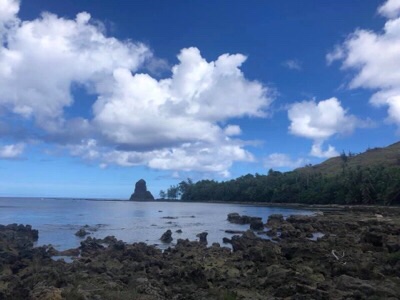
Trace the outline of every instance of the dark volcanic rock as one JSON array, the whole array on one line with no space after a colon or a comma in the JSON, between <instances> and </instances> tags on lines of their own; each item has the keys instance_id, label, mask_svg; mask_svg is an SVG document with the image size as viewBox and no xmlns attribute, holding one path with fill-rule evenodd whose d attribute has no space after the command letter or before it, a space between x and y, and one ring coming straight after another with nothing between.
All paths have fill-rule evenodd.
<instances>
[{"instance_id":1,"label":"dark volcanic rock","mask_svg":"<svg viewBox=\"0 0 400 300\"><path fill-rule=\"evenodd\" d=\"M75 234L75 235L79 237L83 237L89 234L85 229L82 228L78 230Z\"/></svg>"},{"instance_id":2,"label":"dark volcanic rock","mask_svg":"<svg viewBox=\"0 0 400 300\"><path fill-rule=\"evenodd\" d=\"M267 236L272 237L276 237L277 235L277 230L275 229L271 229L266 232Z\"/></svg>"},{"instance_id":3,"label":"dark volcanic rock","mask_svg":"<svg viewBox=\"0 0 400 300\"><path fill-rule=\"evenodd\" d=\"M223 243L231 243L233 249L216 244L208 248L200 242L178 239L176 246L161 250L143 243L126 244L111 236L101 239L88 238L82 242L80 248L67 250L70 255L81 253L73 262L53 261L49 256L56 250L50 246L34 248L33 243L36 233L29 227L16 225L0 226L0 299L141 299L145 300L244 299L260 300L273 299L399 299L400 291L400 258L399 245L400 223L400 208L378 208L385 216L377 221L375 208L361 208L334 211L308 219L294 217L287 221L277 217L275 226L269 226L271 236L282 232L285 237L273 241L258 237L251 229L241 235L223 239ZM310 240L304 236L313 228L324 234L320 239ZM169 241L173 238L170 230L164 235ZM68 254L58 250L59 255Z\"/></svg>"},{"instance_id":4,"label":"dark volcanic rock","mask_svg":"<svg viewBox=\"0 0 400 300\"><path fill-rule=\"evenodd\" d=\"M234 234L242 234L246 231L236 230L225 230L225 233Z\"/></svg>"},{"instance_id":5,"label":"dark volcanic rock","mask_svg":"<svg viewBox=\"0 0 400 300\"><path fill-rule=\"evenodd\" d=\"M279 226L283 221L284 223L284 219L282 214L273 214L269 216L267 222L267 226L272 227Z\"/></svg>"},{"instance_id":6,"label":"dark volcanic rock","mask_svg":"<svg viewBox=\"0 0 400 300\"><path fill-rule=\"evenodd\" d=\"M171 229L170 231L169 229L161 236L160 240L165 243L169 243L173 240L172 235Z\"/></svg>"},{"instance_id":7,"label":"dark volcanic rock","mask_svg":"<svg viewBox=\"0 0 400 300\"><path fill-rule=\"evenodd\" d=\"M227 217L227 220L232 223L237 224L250 224L253 222L260 221L263 219L258 217L253 217L244 215L242 216L237 213L229 213Z\"/></svg>"},{"instance_id":8,"label":"dark volcanic rock","mask_svg":"<svg viewBox=\"0 0 400 300\"><path fill-rule=\"evenodd\" d=\"M228 244L226 243L231 243L232 242L231 239L230 239L226 237L223 238L223 243Z\"/></svg>"},{"instance_id":9,"label":"dark volcanic rock","mask_svg":"<svg viewBox=\"0 0 400 300\"><path fill-rule=\"evenodd\" d=\"M202 233L195 235L200 238L199 239L200 244L208 245L206 244L208 244L207 237L208 233L206 232L202 232Z\"/></svg>"},{"instance_id":10,"label":"dark volcanic rock","mask_svg":"<svg viewBox=\"0 0 400 300\"><path fill-rule=\"evenodd\" d=\"M377 247L382 247L384 238L384 234L378 231L370 230L370 231L365 233L362 238L365 243L369 243Z\"/></svg>"},{"instance_id":11,"label":"dark volcanic rock","mask_svg":"<svg viewBox=\"0 0 400 300\"><path fill-rule=\"evenodd\" d=\"M140 179L137 183L136 181L134 193L131 195L130 200L133 201L149 201L154 200L154 198L152 194L147 190L146 181L142 179Z\"/></svg>"},{"instance_id":12,"label":"dark volcanic rock","mask_svg":"<svg viewBox=\"0 0 400 300\"><path fill-rule=\"evenodd\" d=\"M78 256L80 254L80 250L78 249L68 249L66 250L60 251L59 250L58 255L65 256Z\"/></svg>"},{"instance_id":13,"label":"dark volcanic rock","mask_svg":"<svg viewBox=\"0 0 400 300\"><path fill-rule=\"evenodd\" d=\"M309 223L314 222L316 218L314 216L302 215L291 215L285 220L291 223Z\"/></svg>"},{"instance_id":14,"label":"dark volcanic rock","mask_svg":"<svg viewBox=\"0 0 400 300\"><path fill-rule=\"evenodd\" d=\"M388 238L387 239L386 244L387 248L390 253L399 252L400 250L400 236L390 235L386 237Z\"/></svg>"},{"instance_id":15,"label":"dark volcanic rock","mask_svg":"<svg viewBox=\"0 0 400 300\"><path fill-rule=\"evenodd\" d=\"M253 230L262 230L264 229L264 225L261 219L253 219L250 224L250 228Z\"/></svg>"},{"instance_id":16,"label":"dark volcanic rock","mask_svg":"<svg viewBox=\"0 0 400 300\"><path fill-rule=\"evenodd\" d=\"M9 239L13 240L15 239L17 240L21 238L26 239L32 241L36 241L38 238L38 230L32 229L31 225L26 225L18 224L20 225L13 223L15 224L4 225L0 225L0 231L3 237Z\"/></svg>"},{"instance_id":17,"label":"dark volcanic rock","mask_svg":"<svg viewBox=\"0 0 400 300\"><path fill-rule=\"evenodd\" d=\"M88 256L96 254L98 250L104 249L104 246L102 245L102 241L91 237L87 237L86 240L82 241L81 244L80 248L82 256Z\"/></svg>"},{"instance_id":18,"label":"dark volcanic rock","mask_svg":"<svg viewBox=\"0 0 400 300\"><path fill-rule=\"evenodd\" d=\"M239 218L241 218L239 214L237 213L229 213L227 217L227 220L232 223L236 223L240 221L241 219Z\"/></svg>"}]
</instances>

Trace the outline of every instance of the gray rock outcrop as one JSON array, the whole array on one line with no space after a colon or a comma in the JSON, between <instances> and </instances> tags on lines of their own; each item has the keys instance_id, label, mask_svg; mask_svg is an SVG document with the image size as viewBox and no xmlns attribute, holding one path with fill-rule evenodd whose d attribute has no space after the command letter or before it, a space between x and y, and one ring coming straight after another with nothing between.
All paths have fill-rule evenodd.
<instances>
[{"instance_id":1,"label":"gray rock outcrop","mask_svg":"<svg viewBox=\"0 0 400 300\"><path fill-rule=\"evenodd\" d=\"M163 243L169 243L173 240L172 235L172 231L168 229L166 232L164 232L160 239Z\"/></svg>"},{"instance_id":2,"label":"gray rock outcrop","mask_svg":"<svg viewBox=\"0 0 400 300\"><path fill-rule=\"evenodd\" d=\"M142 179L140 179L140 180L136 182L135 187L134 193L131 195L130 200L133 201L150 201L154 200L154 198L150 191L147 190L146 181Z\"/></svg>"},{"instance_id":3,"label":"gray rock outcrop","mask_svg":"<svg viewBox=\"0 0 400 300\"><path fill-rule=\"evenodd\" d=\"M207 238L208 233L207 232L203 232L198 234L195 236L199 237L199 243L205 245L209 244L208 243Z\"/></svg>"}]
</instances>

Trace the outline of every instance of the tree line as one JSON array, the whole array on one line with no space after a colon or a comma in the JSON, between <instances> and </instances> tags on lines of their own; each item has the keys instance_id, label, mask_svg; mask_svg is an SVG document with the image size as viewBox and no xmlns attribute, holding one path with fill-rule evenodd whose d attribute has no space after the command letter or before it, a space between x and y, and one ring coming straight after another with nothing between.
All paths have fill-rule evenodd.
<instances>
[{"instance_id":1,"label":"tree line","mask_svg":"<svg viewBox=\"0 0 400 300\"><path fill-rule=\"evenodd\" d=\"M220 182L213 180L202 180L195 183L189 179L171 187L166 192L160 191L161 198L180 199L184 201L203 201L244 202L291 203L318 204L347 204L386 205L400 205L400 168L380 166L362 167L349 168L344 165L341 171L334 175L328 175L312 171L301 171L281 172L270 169L267 175L254 174L248 174L232 180Z\"/></svg>"}]
</instances>

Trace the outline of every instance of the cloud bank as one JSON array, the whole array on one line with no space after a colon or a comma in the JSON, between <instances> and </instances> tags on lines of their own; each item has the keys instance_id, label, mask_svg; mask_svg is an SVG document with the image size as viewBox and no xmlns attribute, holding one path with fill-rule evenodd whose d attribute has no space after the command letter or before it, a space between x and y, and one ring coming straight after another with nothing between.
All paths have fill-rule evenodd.
<instances>
[{"instance_id":1,"label":"cloud bank","mask_svg":"<svg viewBox=\"0 0 400 300\"><path fill-rule=\"evenodd\" d=\"M0 98L0 105L7 108L12 112L26 118L32 118L36 120L38 126L48 130L56 130L58 125L62 126L64 108L72 105L74 101L71 91L74 84L84 86L93 93L103 93L109 89L108 85L115 69L124 68L131 71L135 71L151 53L144 45L127 41L123 42L105 36L98 27L89 23L91 16L87 13L79 13L74 20L67 20L45 12L39 19L23 22L18 20L7 30L3 46L0 50L0 86L2 86L2 94Z\"/></svg>"},{"instance_id":2,"label":"cloud bank","mask_svg":"<svg viewBox=\"0 0 400 300\"><path fill-rule=\"evenodd\" d=\"M378 13L387 19L382 31L378 32L364 29L358 29L348 36L346 40L333 51L327 55L328 64L339 60L342 64L342 69L354 71L354 75L349 85L350 88L364 88L376 91L369 101L374 105L379 107L384 106L388 107L388 121L396 124L400 127L400 0L388 0L378 9Z\"/></svg>"},{"instance_id":3,"label":"cloud bank","mask_svg":"<svg viewBox=\"0 0 400 300\"><path fill-rule=\"evenodd\" d=\"M253 156L244 147L245 142L237 138L241 133L241 127L230 123L232 119L247 117L266 117L273 98L273 92L260 82L247 79L240 68L247 58L241 54L222 54L213 61L207 61L196 47L182 49L177 57L178 61L171 69L171 77L157 79L148 74L138 72L150 66L158 65L161 60L155 57L149 47L141 43L107 36L98 21L92 22L90 13L82 12L73 19L62 18L50 13L44 13L38 18L31 21L23 21L18 18L19 0L0 0L0 31L2 38L0 48L0 84L2 91L0 98L0 109L7 114L32 125L30 135L40 142L66 147L71 154L103 165L114 164L125 166L145 165L151 168L164 170L216 172L226 176L233 161L253 161ZM94 99L90 111L71 117L66 114L67 108L78 112L83 100L73 92L77 89L82 89Z\"/></svg>"}]
</instances>

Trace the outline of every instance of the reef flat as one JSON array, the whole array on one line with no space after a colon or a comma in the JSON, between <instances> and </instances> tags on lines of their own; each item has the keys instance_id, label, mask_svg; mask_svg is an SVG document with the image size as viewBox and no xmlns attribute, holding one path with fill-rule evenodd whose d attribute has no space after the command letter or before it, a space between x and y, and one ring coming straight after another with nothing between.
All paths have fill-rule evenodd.
<instances>
[{"instance_id":1,"label":"reef flat","mask_svg":"<svg viewBox=\"0 0 400 300\"><path fill-rule=\"evenodd\" d=\"M58 251L51 246L33 247L39 233L28 225L0 225L0 299L141 299L145 300L162 299L364 299L398 299L400 292L400 209L395 207L338 207L334 209L324 209L312 216L291 216L285 219L279 215L270 216L262 231L265 239L256 234L259 224L243 233L224 240L231 248L218 244L207 245L203 235L202 241L178 240L176 246L163 250L141 243L128 244L111 237L102 239L86 238L77 249ZM66 256L73 259L67 262L57 256ZM241 221L240 216L233 215L234 219Z\"/></svg>"}]
</instances>

